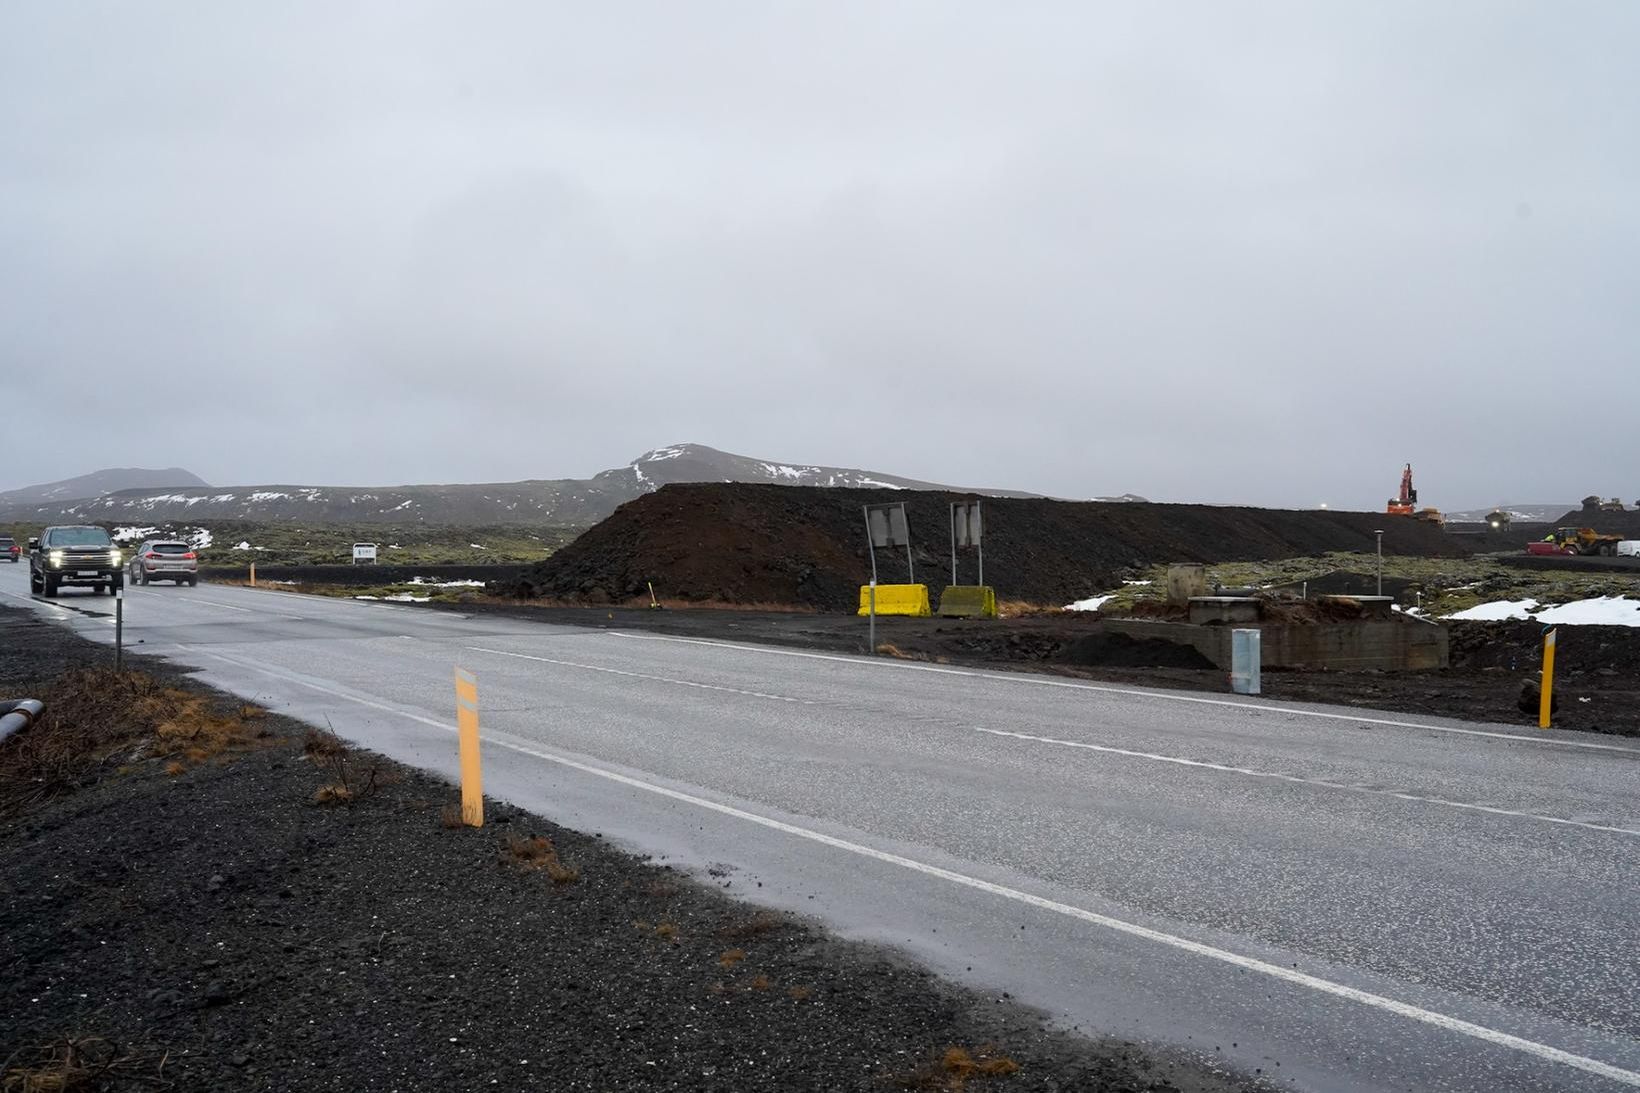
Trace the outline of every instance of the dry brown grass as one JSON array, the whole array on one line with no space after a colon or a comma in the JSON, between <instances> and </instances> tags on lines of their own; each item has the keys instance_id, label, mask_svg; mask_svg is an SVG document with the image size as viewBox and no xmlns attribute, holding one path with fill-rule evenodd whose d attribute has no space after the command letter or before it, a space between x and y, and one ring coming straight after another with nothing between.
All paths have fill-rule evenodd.
<instances>
[{"instance_id":1,"label":"dry brown grass","mask_svg":"<svg viewBox=\"0 0 1640 1093\"><path fill-rule=\"evenodd\" d=\"M773 984L767 975L760 973L752 979L749 985L749 989L756 991L767 991Z\"/></svg>"},{"instance_id":2,"label":"dry brown grass","mask_svg":"<svg viewBox=\"0 0 1640 1093\"><path fill-rule=\"evenodd\" d=\"M732 969L746 958L747 954L743 949L734 948L725 951L721 954L718 961L722 967Z\"/></svg>"},{"instance_id":3,"label":"dry brown grass","mask_svg":"<svg viewBox=\"0 0 1640 1093\"><path fill-rule=\"evenodd\" d=\"M809 986L800 985L789 987L786 993L789 997L795 1001L804 1001L811 997L813 993L813 988Z\"/></svg>"},{"instance_id":4,"label":"dry brown grass","mask_svg":"<svg viewBox=\"0 0 1640 1093\"><path fill-rule=\"evenodd\" d=\"M327 780L313 794L312 802L324 806L351 805L371 796L388 781L374 758L359 756L333 731L310 728L304 736L303 751Z\"/></svg>"},{"instance_id":5,"label":"dry brown grass","mask_svg":"<svg viewBox=\"0 0 1640 1093\"><path fill-rule=\"evenodd\" d=\"M1017 600L998 601L998 618L1017 618L1039 616L1057 616L1065 613L1063 605L1046 604Z\"/></svg>"},{"instance_id":6,"label":"dry brown grass","mask_svg":"<svg viewBox=\"0 0 1640 1093\"><path fill-rule=\"evenodd\" d=\"M905 660L918 659L915 655L904 651L895 645L887 642L876 645L876 654L883 655Z\"/></svg>"},{"instance_id":7,"label":"dry brown grass","mask_svg":"<svg viewBox=\"0 0 1640 1093\"><path fill-rule=\"evenodd\" d=\"M988 1045L973 1052L959 1046L950 1047L938 1058L927 1063L916 1071L896 1080L902 1088L939 1093L962 1093L972 1081L1007 1077L1019 1071L1020 1067L1017 1062Z\"/></svg>"},{"instance_id":8,"label":"dry brown grass","mask_svg":"<svg viewBox=\"0 0 1640 1093\"><path fill-rule=\"evenodd\" d=\"M787 925L787 921L780 915L773 912L763 911L755 914L749 919L724 926L718 932L719 936L728 939L741 940L757 938L779 930Z\"/></svg>"},{"instance_id":9,"label":"dry brown grass","mask_svg":"<svg viewBox=\"0 0 1640 1093\"><path fill-rule=\"evenodd\" d=\"M456 804L447 804L441 810L439 819L441 826L447 829L459 829L467 826L460 806Z\"/></svg>"},{"instance_id":10,"label":"dry brown grass","mask_svg":"<svg viewBox=\"0 0 1640 1093\"><path fill-rule=\"evenodd\" d=\"M674 923L670 922L663 922L655 927L654 931L655 935L663 940L670 941L674 941L678 940L680 933L678 926Z\"/></svg>"},{"instance_id":11,"label":"dry brown grass","mask_svg":"<svg viewBox=\"0 0 1640 1093\"><path fill-rule=\"evenodd\" d=\"M554 884L563 885L575 883L580 877L579 870L562 862L554 843L545 836L523 837L510 834L501 855L502 863L526 872L543 871Z\"/></svg>"},{"instance_id":12,"label":"dry brown grass","mask_svg":"<svg viewBox=\"0 0 1640 1093\"><path fill-rule=\"evenodd\" d=\"M314 803L327 806L349 804L355 800L355 795L351 789L344 784L336 783L324 784L316 790L312 798Z\"/></svg>"},{"instance_id":13,"label":"dry brown grass","mask_svg":"<svg viewBox=\"0 0 1640 1093\"><path fill-rule=\"evenodd\" d=\"M61 1039L50 1043L17 1050L0 1065L0 1093L83 1093L106 1088L172 1088L163 1072L169 1054L146 1054L127 1051L112 1041L95 1037Z\"/></svg>"},{"instance_id":14,"label":"dry brown grass","mask_svg":"<svg viewBox=\"0 0 1640 1093\"><path fill-rule=\"evenodd\" d=\"M167 772L250 750L275 734L241 715L238 706L229 711L220 710L210 696L164 684L144 672L95 668L70 671L49 682L38 695L47 705L43 719L0 749L0 815L10 814L93 783L108 774L146 760L164 760Z\"/></svg>"}]
</instances>

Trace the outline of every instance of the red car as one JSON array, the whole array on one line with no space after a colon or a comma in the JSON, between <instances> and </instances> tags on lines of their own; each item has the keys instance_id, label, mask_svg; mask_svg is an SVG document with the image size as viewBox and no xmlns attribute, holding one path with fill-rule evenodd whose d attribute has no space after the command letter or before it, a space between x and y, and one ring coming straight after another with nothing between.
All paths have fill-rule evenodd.
<instances>
[{"instance_id":1,"label":"red car","mask_svg":"<svg viewBox=\"0 0 1640 1093\"><path fill-rule=\"evenodd\" d=\"M20 561L21 549L13 538L0 536L0 558L15 564Z\"/></svg>"}]
</instances>

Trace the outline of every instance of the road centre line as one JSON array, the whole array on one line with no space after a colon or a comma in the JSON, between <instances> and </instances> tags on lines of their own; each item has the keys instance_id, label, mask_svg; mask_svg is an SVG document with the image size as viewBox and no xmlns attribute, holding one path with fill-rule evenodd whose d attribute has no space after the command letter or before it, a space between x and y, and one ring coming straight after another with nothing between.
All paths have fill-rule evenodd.
<instances>
[{"instance_id":1,"label":"road centre line","mask_svg":"<svg viewBox=\"0 0 1640 1093\"><path fill-rule=\"evenodd\" d=\"M1640 749L1618 745L1414 722L1352 714L1198 696L1053 679L1022 672L1016 673L972 670L908 662L890 658L872 658L782 649L752 644L611 630L603 631L613 637L700 645L754 653L829 661L868 667L915 671L982 679L996 682L1051 687L1239 709L1250 711L1517 741L1542 746L1557 746L1613 752L1640 757Z\"/></svg>"},{"instance_id":2,"label":"road centre line","mask_svg":"<svg viewBox=\"0 0 1640 1093\"><path fill-rule=\"evenodd\" d=\"M1592 823L1487 805L1457 801L1405 791L1380 789L1161 754L1011 731L974 726L971 731L1000 737L1124 756L1151 761L1287 782L1320 788L1397 798L1404 800L1580 828L1596 831L1640 837L1640 830Z\"/></svg>"},{"instance_id":3,"label":"road centre line","mask_svg":"<svg viewBox=\"0 0 1640 1093\"><path fill-rule=\"evenodd\" d=\"M1626 828L1539 814L1527 811L1460 801L1408 791L1380 789L1165 754L970 725L970 731L1017 740L1071 748L1235 775L1281 781L1316 788L1387 797L1439 806L1637 837L1640 831ZM810 705L816 702L698 682L634 672L482 647L466 646L469 650L628 677Z\"/></svg>"},{"instance_id":4,"label":"road centre line","mask_svg":"<svg viewBox=\"0 0 1640 1093\"><path fill-rule=\"evenodd\" d=\"M1438 1012L1186 938L840 838L559 755L491 732L485 734L487 743L627 786L860 856L1212 960L1478 1040L1639 1088L1640 1073ZM347 701L399 716L455 734L457 726L319 684L295 675L209 651L177 645L183 651L194 652L287 681Z\"/></svg>"},{"instance_id":5,"label":"road centre line","mask_svg":"<svg viewBox=\"0 0 1640 1093\"><path fill-rule=\"evenodd\" d=\"M813 701L792 697L668 677L647 674L526 654L466 645L469 651L516 658L567 667L650 681L803 705L816 705Z\"/></svg>"}]
</instances>

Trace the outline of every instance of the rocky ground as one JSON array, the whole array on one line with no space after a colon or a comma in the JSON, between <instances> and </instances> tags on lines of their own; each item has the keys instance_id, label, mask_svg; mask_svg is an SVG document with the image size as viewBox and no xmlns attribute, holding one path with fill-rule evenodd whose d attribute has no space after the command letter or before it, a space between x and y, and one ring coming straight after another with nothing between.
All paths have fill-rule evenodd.
<instances>
[{"instance_id":1,"label":"rocky ground","mask_svg":"<svg viewBox=\"0 0 1640 1093\"><path fill-rule=\"evenodd\" d=\"M837 942L803 921L760 911L697 879L493 802L483 830L454 826L452 787L201 687L157 661L134 658L135 672L86 669L107 653L28 613L0 608L0 695L44 695L53 710L46 723L0 746L0 1087L9 1093L67 1089L422 1090L518 1089L681 1090L1223 1090L1259 1088L1199 1061L1050 1030L1006 999L956 990L884 951Z\"/></svg>"}]
</instances>

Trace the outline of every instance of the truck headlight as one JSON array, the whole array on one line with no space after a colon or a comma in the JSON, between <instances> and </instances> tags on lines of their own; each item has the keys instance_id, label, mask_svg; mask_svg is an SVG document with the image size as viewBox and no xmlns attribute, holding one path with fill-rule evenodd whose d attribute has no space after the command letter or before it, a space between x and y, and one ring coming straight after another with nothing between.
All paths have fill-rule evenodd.
<instances>
[{"instance_id":1,"label":"truck headlight","mask_svg":"<svg viewBox=\"0 0 1640 1093\"><path fill-rule=\"evenodd\" d=\"M111 560L112 564L117 565L121 564L122 558L122 552L118 549L111 550Z\"/></svg>"},{"instance_id":2,"label":"truck headlight","mask_svg":"<svg viewBox=\"0 0 1640 1093\"><path fill-rule=\"evenodd\" d=\"M49 564L53 567L61 567L64 560L64 552L60 550L54 550L49 552Z\"/></svg>"}]
</instances>

